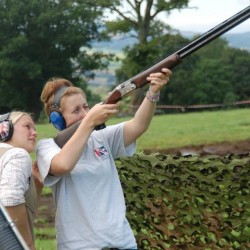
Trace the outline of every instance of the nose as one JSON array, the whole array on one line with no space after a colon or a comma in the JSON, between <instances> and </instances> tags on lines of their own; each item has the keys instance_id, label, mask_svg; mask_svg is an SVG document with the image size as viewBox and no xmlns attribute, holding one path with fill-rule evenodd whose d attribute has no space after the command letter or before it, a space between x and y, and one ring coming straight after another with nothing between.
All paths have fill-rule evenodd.
<instances>
[{"instance_id":1,"label":"nose","mask_svg":"<svg viewBox=\"0 0 250 250\"><path fill-rule=\"evenodd\" d=\"M37 137L37 133L38 134L36 130L34 129L33 129L32 134L36 137Z\"/></svg>"}]
</instances>

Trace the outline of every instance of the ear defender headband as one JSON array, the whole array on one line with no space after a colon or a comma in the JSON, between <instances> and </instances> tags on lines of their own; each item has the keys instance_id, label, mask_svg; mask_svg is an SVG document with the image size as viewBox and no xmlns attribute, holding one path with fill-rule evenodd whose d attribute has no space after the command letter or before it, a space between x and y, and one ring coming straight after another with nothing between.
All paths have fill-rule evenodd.
<instances>
[{"instance_id":1,"label":"ear defender headband","mask_svg":"<svg viewBox=\"0 0 250 250\"><path fill-rule=\"evenodd\" d=\"M2 115L0 118L0 142L5 142L10 140L13 134L14 129L13 126L12 122L9 119L10 113L9 113Z\"/></svg>"},{"instance_id":2,"label":"ear defender headband","mask_svg":"<svg viewBox=\"0 0 250 250\"><path fill-rule=\"evenodd\" d=\"M57 130L61 130L65 129L66 125L65 119L63 117L61 113L60 105L60 101L62 97L66 90L67 90L68 86L61 86L63 87L59 88L55 94L54 100L52 105L50 109L51 109L50 118L49 116L50 121Z\"/></svg>"}]
</instances>

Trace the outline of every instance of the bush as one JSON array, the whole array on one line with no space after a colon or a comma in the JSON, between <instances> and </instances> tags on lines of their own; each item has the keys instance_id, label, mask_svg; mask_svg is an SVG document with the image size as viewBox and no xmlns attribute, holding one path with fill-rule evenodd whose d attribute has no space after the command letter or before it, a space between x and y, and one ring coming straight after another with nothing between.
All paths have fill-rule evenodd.
<instances>
[{"instance_id":1,"label":"bush","mask_svg":"<svg viewBox=\"0 0 250 250\"><path fill-rule=\"evenodd\" d=\"M140 249L208 249L250 249L250 197L249 193L250 179L250 155L229 155L225 157L213 156L171 156L159 154L149 155L138 154L132 157L117 160L118 169L124 190L127 207L127 216L134 231Z\"/></svg>"}]
</instances>

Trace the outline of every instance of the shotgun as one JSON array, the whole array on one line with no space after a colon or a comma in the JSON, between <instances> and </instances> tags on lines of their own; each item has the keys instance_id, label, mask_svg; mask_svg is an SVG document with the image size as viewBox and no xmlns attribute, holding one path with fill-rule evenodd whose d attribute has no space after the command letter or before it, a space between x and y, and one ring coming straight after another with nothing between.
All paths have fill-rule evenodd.
<instances>
[{"instance_id":1,"label":"shotgun","mask_svg":"<svg viewBox=\"0 0 250 250\"><path fill-rule=\"evenodd\" d=\"M142 72L117 86L110 94L103 103L106 104L112 104L116 103L136 90L136 89L140 88L149 83L146 78L152 73L161 72L162 68L167 68L171 70L176 66L181 63L183 59L209 43L229 30L233 28L249 18L250 16L250 5L244 9L208 31L176 52L157 63L151 67ZM59 132L54 139L57 145L62 148L74 133L78 127L81 121L79 121L73 125ZM105 127L105 125L103 124L96 127L97 130Z\"/></svg>"}]
</instances>

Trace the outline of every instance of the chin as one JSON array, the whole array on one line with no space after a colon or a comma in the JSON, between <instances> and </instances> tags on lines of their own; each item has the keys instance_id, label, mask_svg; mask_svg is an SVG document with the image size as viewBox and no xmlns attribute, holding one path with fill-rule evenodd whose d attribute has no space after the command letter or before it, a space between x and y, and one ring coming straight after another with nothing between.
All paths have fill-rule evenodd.
<instances>
[{"instance_id":1,"label":"chin","mask_svg":"<svg viewBox=\"0 0 250 250\"><path fill-rule=\"evenodd\" d=\"M28 148L26 148L26 151L29 153L31 153L35 150Z\"/></svg>"},{"instance_id":2,"label":"chin","mask_svg":"<svg viewBox=\"0 0 250 250\"><path fill-rule=\"evenodd\" d=\"M26 149L28 153L31 153L35 151L35 146L29 146L31 147L27 147Z\"/></svg>"}]
</instances>

